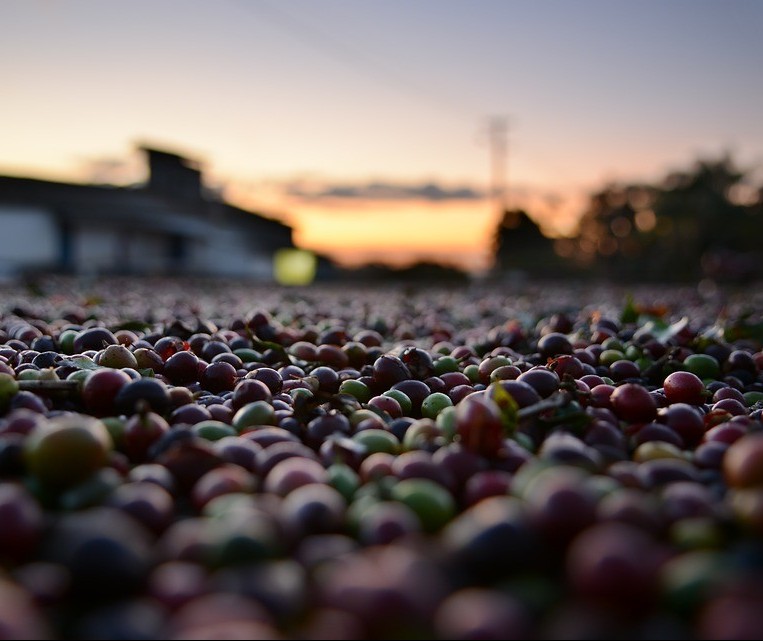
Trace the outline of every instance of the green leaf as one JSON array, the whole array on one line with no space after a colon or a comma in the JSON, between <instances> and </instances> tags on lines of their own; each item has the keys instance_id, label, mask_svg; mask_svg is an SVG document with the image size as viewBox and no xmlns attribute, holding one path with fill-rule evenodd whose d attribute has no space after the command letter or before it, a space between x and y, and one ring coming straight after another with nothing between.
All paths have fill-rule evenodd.
<instances>
[{"instance_id":1,"label":"green leaf","mask_svg":"<svg viewBox=\"0 0 763 641\"><path fill-rule=\"evenodd\" d=\"M538 420L549 428L561 426L567 431L581 437L585 429L592 422L593 418L583 410L579 403L571 400L568 404L560 406L547 416L540 416Z\"/></svg>"},{"instance_id":2,"label":"green leaf","mask_svg":"<svg viewBox=\"0 0 763 641\"><path fill-rule=\"evenodd\" d=\"M327 400L321 395L310 394L309 396L297 396L293 402L293 414L296 419L305 423L315 417L314 412L318 406L322 405Z\"/></svg>"},{"instance_id":3,"label":"green leaf","mask_svg":"<svg viewBox=\"0 0 763 641\"><path fill-rule=\"evenodd\" d=\"M641 315L637 322L638 328L635 332L633 337L636 341L642 336L647 335L655 337L660 333L666 331L669 325L664 320Z\"/></svg>"},{"instance_id":4,"label":"green leaf","mask_svg":"<svg viewBox=\"0 0 763 641\"><path fill-rule=\"evenodd\" d=\"M653 332L654 337L660 342L664 343L677 335L689 325L689 318L685 316L662 329L655 328Z\"/></svg>"},{"instance_id":5,"label":"green leaf","mask_svg":"<svg viewBox=\"0 0 763 641\"><path fill-rule=\"evenodd\" d=\"M261 353L270 350L274 351L278 356L280 362L286 365L295 364L283 345L270 341L261 340L249 327L246 328L249 339L252 341L252 348Z\"/></svg>"},{"instance_id":6,"label":"green leaf","mask_svg":"<svg viewBox=\"0 0 763 641\"><path fill-rule=\"evenodd\" d=\"M636 306L632 295L628 294L626 297L625 303L620 315L620 323L634 323L638 321L639 317L639 312Z\"/></svg>"},{"instance_id":7,"label":"green leaf","mask_svg":"<svg viewBox=\"0 0 763 641\"><path fill-rule=\"evenodd\" d=\"M723 332L725 340L730 343L740 340L752 340L763 344L763 322L747 322L743 320L738 322L724 327Z\"/></svg>"},{"instance_id":8,"label":"green leaf","mask_svg":"<svg viewBox=\"0 0 763 641\"><path fill-rule=\"evenodd\" d=\"M724 327L721 322L716 322L715 324L703 330L696 340L697 347L701 349L707 346L707 345L725 341L725 332Z\"/></svg>"},{"instance_id":9,"label":"green leaf","mask_svg":"<svg viewBox=\"0 0 763 641\"><path fill-rule=\"evenodd\" d=\"M518 411L519 407L512 395L500 384L500 381L496 381L491 384L491 396L493 401L499 409L504 430L507 435L512 435L516 432L519 421Z\"/></svg>"},{"instance_id":10,"label":"green leaf","mask_svg":"<svg viewBox=\"0 0 763 641\"><path fill-rule=\"evenodd\" d=\"M366 408L376 412L378 414L383 418L383 413L373 406L368 407L360 403L355 397L350 394L344 393L328 394L326 400L330 405L333 408L348 416L358 409Z\"/></svg>"},{"instance_id":11,"label":"green leaf","mask_svg":"<svg viewBox=\"0 0 763 641\"><path fill-rule=\"evenodd\" d=\"M86 357L76 357L78 358L64 359L57 365L61 365L74 367L80 370L95 370L101 368L98 364Z\"/></svg>"},{"instance_id":12,"label":"green leaf","mask_svg":"<svg viewBox=\"0 0 763 641\"><path fill-rule=\"evenodd\" d=\"M152 327L151 324L144 321L136 320L128 320L117 325L112 328L112 331L126 330L133 331L144 331L149 329Z\"/></svg>"}]
</instances>

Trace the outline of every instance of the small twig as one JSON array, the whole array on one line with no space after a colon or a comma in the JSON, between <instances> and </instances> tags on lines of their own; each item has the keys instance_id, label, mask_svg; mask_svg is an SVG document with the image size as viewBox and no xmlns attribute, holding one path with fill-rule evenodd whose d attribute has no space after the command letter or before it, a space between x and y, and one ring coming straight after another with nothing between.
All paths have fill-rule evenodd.
<instances>
[{"instance_id":1,"label":"small twig","mask_svg":"<svg viewBox=\"0 0 763 641\"><path fill-rule=\"evenodd\" d=\"M567 391L557 391L549 397L531 405L522 408L517 411L517 418L522 419L539 414L547 410L563 407L569 404L572 400L572 396Z\"/></svg>"},{"instance_id":2,"label":"small twig","mask_svg":"<svg viewBox=\"0 0 763 641\"><path fill-rule=\"evenodd\" d=\"M19 390L32 391L73 391L77 389L80 384L78 381L70 380L18 380L18 386Z\"/></svg>"},{"instance_id":3,"label":"small twig","mask_svg":"<svg viewBox=\"0 0 763 641\"><path fill-rule=\"evenodd\" d=\"M641 373L641 377L649 381L657 380L658 378L663 377L663 367L675 359L678 349L675 347L671 347L663 355L658 358Z\"/></svg>"}]
</instances>

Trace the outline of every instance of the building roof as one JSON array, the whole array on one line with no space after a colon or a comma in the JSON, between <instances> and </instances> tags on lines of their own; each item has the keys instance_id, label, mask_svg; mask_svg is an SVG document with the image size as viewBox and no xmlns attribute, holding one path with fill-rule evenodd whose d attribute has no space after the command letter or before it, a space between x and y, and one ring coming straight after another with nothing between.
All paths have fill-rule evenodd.
<instances>
[{"instance_id":1,"label":"building roof","mask_svg":"<svg viewBox=\"0 0 763 641\"><path fill-rule=\"evenodd\" d=\"M209 233L210 224L223 227L232 226L245 233L270 239L280 245L291 244L291 228L277 220L218 201L205 198L200 191L200 173L195 162L172 153L144 148L148 155L152 178L147 185L125 187L57 182L26 177L0 176L0 205L10 204L49 210L63 222L113 226L168 233L186 237L202 237ZM198 172L197 187L188 184L188 174L177 186L171 183L178 167L183 171ZM160 171L167 174L157 176ZM172 189L166 189L168 183Z\"/></svg>"}]
</instances>

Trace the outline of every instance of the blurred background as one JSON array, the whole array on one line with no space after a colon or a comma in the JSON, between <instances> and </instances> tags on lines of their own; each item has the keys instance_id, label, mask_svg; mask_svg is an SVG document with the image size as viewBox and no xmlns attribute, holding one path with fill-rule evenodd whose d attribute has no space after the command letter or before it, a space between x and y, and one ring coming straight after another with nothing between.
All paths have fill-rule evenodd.
<instances>
[{"instance_id":1,"label":"blurred background","mask_svg":"<svg viewBox=\"0 0 763 641\"><path fill-rule=\"evenodd\" d=\"M125 3L78 0L6 0L0 4L0 225L0 275L42 272L214 275L298 284L316 279L389 278L604 278L624 280L716 280L746 282L763 277L763 85L761 81L763 4L756 0L517 2L509 0L373 0L351 3L340 0L135 0Z\"/></svg>"}]
</instances>

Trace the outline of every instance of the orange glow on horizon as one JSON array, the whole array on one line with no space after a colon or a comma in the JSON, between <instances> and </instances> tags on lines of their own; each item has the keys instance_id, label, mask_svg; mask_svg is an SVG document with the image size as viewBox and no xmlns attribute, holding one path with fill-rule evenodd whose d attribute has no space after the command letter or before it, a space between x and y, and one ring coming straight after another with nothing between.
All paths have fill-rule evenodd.
<instances>
[{"instance_id":1,"label":"orange glow on horizon","mask_svg":"<svg viewBox=\"0 0 763 641\"><path fill-rule=\"evenodd\" d=\"M241 206L279 219L293 227L295 245L327 256L340 265L352 268L373 263L402 267L421 261L435 262L477 273L491 268L494 262L493 237L501 217L489 199L430 201L419 199L309 198L289 196L275 183L247 189L230 182L225 191L225 197ZM553 202L542 194L529 189L515 194L510 207L524 209L551 236L566 236L572 234L578 214L583 210L584 194L573 194Z\"/></svg>"},{"instance_id":2,"label":"orange glow on horizon","mask_svg":"<svg viewBox=\"0 0 763 641\"><path fill-rule=\"evenodd\" d=\"M354 267L373 262L402 266L419 261L436 262L470 271L480 271L490 267L493 259L491 249L492 237L499 218L486 199L436 201L414 200L324 199L312 200L287 197L279 203L278 210L288 212L282 218L294 228L293 241L298 247L329 256L343 266Z\"/></svg>"},{"instance_id":3,"label":"orange glow on horizon","mask_svg":"<svg viewBox=\"0 0 763 641\"><path fill-rule=\"evenodd\" d=\"M459 247L453 246L434 249L420 248L413 248L409 250L389 248L371 248L365 249L341 248L335 251L327 250L318 253L328 257L334 262L342 267L352 269L370 265L382 265L394 268L403 268L411 266L417 263L434 263L476 274L484 272L492 267L494 262L493 256L488 251L481 248Z\"/></svg>"},{"instance_id":4,"label":"orange glow on horizon","mask_svg":"<svg viewBox=\"0 0 763 641\"><path fill-rule=\"evenodd\" d=\"M416 201L384 201L378 202L361 200L348 203L302 203L294 209L293 221L295 245L330 255L345 266L355 266L371 262L378 262L400 266L419 261L438 262L470 271L478 271L490 267L490 242L496 219L484 201L456 201L440 203Z\"/></svg>"},{"instance_id":5,"label":"orange glow on horizon","mask_svg":"<svg viewBox=\"0 0 763 641\"><path fill-rule=\"evenodd\" d=\"M372 263L403 267L419 262L434 262L476 273L489 269L493 263L492 241L500 216L488 198L430 200L413 198L312 197L291 195L287 186L295 182L287 179L252 181L226 177L203 166L205 183L226 201L243 208L283 222L294 228L293 239L296 246L326 256L341 266L353 268ZM66 182L125 185L142 183L146 178L147 169L141 153L136 151L122 158L83 158L66 172L33 170L21 165L0 172ZM524 209L551 236L567 236L574 231L575 221L585 205L584 193L566 194L564 198L551 198L543 190L527 187L513 190L509 207ZM314 186L319 193L322 182L318 180ZM363 181L346 183L364 185Z\"/></svg>"},{"instance_id":6,"label":"orange glow on horizon","mask_svg":"<svg viewBox=\"0 0 763 641\"><path fill-rule=\"evenodd\" d=\"M445 244L474 245L481 243L495 221L495 217L483 203L464 202L433 203L414 201L391 202L362 200L337 206L335 203L315 204L304 203L294 208L293 221L298 242L308 245L318 244L328 247L348 247L367 248L382 245L402 248L433 247Z\"/></svg>"}]
</instances>

